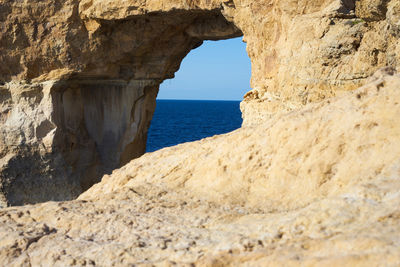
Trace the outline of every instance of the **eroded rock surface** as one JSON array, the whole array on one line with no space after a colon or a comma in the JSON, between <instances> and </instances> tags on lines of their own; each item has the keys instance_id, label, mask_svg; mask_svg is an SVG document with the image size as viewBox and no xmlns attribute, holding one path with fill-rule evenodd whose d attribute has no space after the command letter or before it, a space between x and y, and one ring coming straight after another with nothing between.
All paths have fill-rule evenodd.
<instances>
[{"instance_id":1,"label":"eroded rock surface","mask_svg":"<svg viewBox=\"0 0 400 267\"><path fill-rule=\"evenodd\" d=\"M110 0L26 1L2 0L0 6L0 206L74 198L100 179L101 175L127 163L74 200L0 209L0 262L7 266L34 265L58 266L79 265L122 266L130 265L188 265L211 266L232 265L266 266L329 265L336 266L375 265L400 266L400 124L400 75L394 74L400 63L400 2L396 0L325 0L321 1L235 0L114 1ZM245 96L242 106L245 127L231 133L150 153L130 162L144 152L147 131L152 115L159 84L165 79L173 77L185 55L204 41L242 36L247 43L247 50L252 63L252 91ZM379 67L392 66L370 77Z\"/></svg>"},{"instance_id":2,"label":"eroded rock surface","mask_svg":"<svg viewBox=\"0 0 400 267\"><path fill-rule=\"evenodd\" d=\"M235 18L235 22L243 31L252 65L251 90L245 97L241 105L245 124L257 123L264 118L281 111L286 112L312 102L317 102L327 98L341 94L345 91L357 88L365 83L366 79L379 68L386 66L398 68L400 63L399 22L399 14L400 2L396 0L389 1L383 0L362 0L358 1L344 0L339 1L270 1L269 8L265 8L265 1L251 1ZM250 25L260 25L255 27Z\"/></svg>"},{"instance_id":3,"label":"eroded rock surface","mask_svg":"<svg viewBox=\"0 0 400 267\"><path fill-rule=\"evenodd\" d=\"M102 174L109 173L115 168L144 153L147 129L154 109L157 88L149 83L138 84L121 81L80 81L64 83L51 81L37 84L20 84L8 83L4 89L3 101L0 105L2 112L0 116L2 127L0 131L0 176L3 205L20 205L26 203L72 199L98 181Z\"/></svg>"},{"instance_id":4,"label":"eroded rock surface","mask_svg":"<svg viewBox=\"0 0 400 267\"><path fill-rule=\"evenodd\" d=\"M34 265L64 266L69 265L124 266L131 264L142 266L170 266L174 265L199 266L318 266L398 266L400 262L399 234L400 230L400 127L398 120L400 113L400 75L385 75L380 71L362 88L289 113L276 116L259 125L245 127L231 133L173 147L147 154L115 171L74 201L66 202L52 202L30 206L6 208L0 211L0 261L7 266Z\"/></svg>"},{"instance_id":5,"label":"eroded rock surface","mask_svg":"<svg viewBox=\"0 0 400 267\"><path fill-rule=\"evenodd\" d=\"M25 204L51 200L73 199L104 175L144 153L147 130L153 113L159 84L165 79L173 77L185 55L205 41L243 36L252 65L251 91L245 96L241 106L245 125L261 124L275 114L297 109L307 104L343 94L364 84L369 76L382 66L398 68L400 60L399 0L326 0L322 1L208 0L140 1L136 0L112 1L91 0L45 1L19 1L5 0L0 2L0 121L0 206Z\"/></svg>"},{"instance_id":6,"label":"eroded rock surface","mask_svg":"<svg viewBox=\"0 0 400 267\"><path fill-rule=\"evenodd\" d=\"M200 45L204 39L221 39L241 36L241 31L223 17L219 5L208 5L204 7L155 6L137 1L82 2L78 1L1 1L0 6L0 62L0 124L0 206L34 203L49 200L66 200L74 198L99 180L104 173L108 173L144 153L148 129L154 110L158 86L164 79L173 77L185 55L192 49Z\"/></svg>"}]
</instances>

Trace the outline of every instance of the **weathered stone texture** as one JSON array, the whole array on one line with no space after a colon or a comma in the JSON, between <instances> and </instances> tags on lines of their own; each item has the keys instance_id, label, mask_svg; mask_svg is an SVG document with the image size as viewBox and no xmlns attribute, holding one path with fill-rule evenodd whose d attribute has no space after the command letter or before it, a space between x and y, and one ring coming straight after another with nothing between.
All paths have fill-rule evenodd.
<instances>
[{"instance_id":1,"label":"weathered stone texture","mask_svg":"<svg viewBox=\"0 0 400 267\"><path fill-rule=\"evenodd\" d=\"M270 8L265 8L261 1L253 1L235 18L235 22L244 33L244 37L247 42L249 55L252 61L252 74L251 83L253 90L246 95L241 106L246 124L258 123L262 119L280 111L292 110L311 102L317 102L329 97L336 96L347 90L352 90L364 84L366 79L378 69L385 66L399 67L400 59L398 22L400 17L397 11L400 5L399 1L382 1L366 0L357 1L271 1ZM262 25L256 27L251 25Z\"/></svg>"},{"instance_id":2,"label":"weathered stone texture","mask_svg":"<svg viewBox=\"0 0 400 267\"><path fill-rule=\"evenodd\" d=\"M3 90L6 92L1 107L1 118L3 126L0 131L0 176L3 205L20 205L26 203L72 199L98 181L103 173L109 173L115 168L144 153L146 140L146 135L154 108L154 101L158 88L147 81L140 84L121 81L78 81L54 81L32 84L22 84L8 83Z\"/></svg>"},{"instance_id":3,"label":"weathered stone texture","mask_svg":"<svg viewBox=\"0 0 400 267\"><path fill-rule=\"evenodd\" d=\"M15 201L8 192L13 185L28 184L41 188L54 186L59 179L74 192L81 192L104 174L143 153L147 130L155 104L154 99L161 81L173 77L185 55L201 44L203 40L219 40L243 35L252 64L251 91L245 96L241 106L245 125L257 124L276 113L290 111L312 102L317 102L361 86L378 68L386 66L398 67L400 57L399 0L335 0L313 1L249 0L143 1L133 0L115 1L107 0L32 1L26 2L5 0L0 3L0 83L2 87L2 98L12 94L16 100L26 88L38 88L28 101L32 101L28 112L21 113L19 107L25 102L3 100L1 105L3 126L1 149L3 153L0 171L0 182L5 199L9 199L8 204L21 204L45 199L41 197ZM23 175L5 173L8 165L14 169L18 164L27 165ZM52 149L42 150L42 138L45 133ZM39 102L44 86L54 82L54 86ZM49 107L48 112L55 115L37 113L39 105ZM15 120L20 121L20 131L7 126ZM50 179L37 177L51 177L54 172L59 178ZM62 115L69 120L66 125L61 119ZM88 115L95 108L99 114ZM57 134L48 137L50 130ZM71 193L68 198L76 197L76 193ZM32 133L27 140L26 131ZM116 108L116 103L124 106ZM78 101L71 101L76 96ZM46 171L43 166L50 166ZM41 175L30 175L37 172Z\"/></svg>"},{"instance_id":4,"label":"weathered stone texture","mask_svg":"<svg viewBox=\"0 0 400 267\"><path fill-rule=\"evenodd\" d=\"M398 120L400 113L400 76L377 73L368 85L357 90L286 114L278 115L262 124L243 128L228 134L180 145L144 155L108 176L73 202L52 202L30 206L5 208L0 212L0 262L8 266L31 265L66 266L125 266L133 264L140 266L245 266L396 266L400 264L399 224L400 204L400 127Z\"/></svg>"},{"instance_id":5,"label":"weathered stone texture","mask_svg":"<svg viewBox=\"0 0 400 267\"><path fill-rule=\"evenodd\" d=\"M264 0L110 0L24 1L0 0L0 206L72 199L107 175L76 200L0 209L0 263L7 266L79 266L83 265L114 266L140 265L253 266L343 266L400 265L399 223L400 191L400 76L395 73L400 63L400 2L396 0L324 0L320 1ZM147 131L154 109L159 83L173 77L184 57L204 41L242 36L246 44L252 67L251 89L242 102L244 127L231 133L161 150L130 161L144 153ZM378 68L391 66L375 74Z\"/></svg>"},{"instance_id":6,"label":"weathered stone texture","mask_svg":"<svg viewBox=\"0 0 400 267\"><path fill-rule=\"evenodd\" d=\"M173 6L164 12L155 9L167 7L157 5L153 6L127 1L120 3L113 1L105 2L53 1L33 1L26 3L4 0L0 5L1 10L0 55L1 104L0 165L0 184L2 195L1 205L17 205L52 200L72 199L98 181L104 173L108 173L144 153L148 129L155 106L155 100L159 85L164 79L173 77L185 55L192 49L200 45L204 39L224 39L242 35L241 31L226 20L215 5L190 11ZM152 14L146 15L152 9Z\"/></svg>"}]
</instances>

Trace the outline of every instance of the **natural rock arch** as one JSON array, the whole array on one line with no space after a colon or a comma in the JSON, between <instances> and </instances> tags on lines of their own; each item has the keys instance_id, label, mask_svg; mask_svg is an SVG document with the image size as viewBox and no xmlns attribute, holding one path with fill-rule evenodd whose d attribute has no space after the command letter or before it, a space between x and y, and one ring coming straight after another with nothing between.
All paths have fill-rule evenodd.
<instances>
[{"instance_id":1,"label":"natural rock arch","mask_svg":"<svg viewBox=\"0 0 400 267\"><path fill-rule=\"evenodd\" d=\"M32 54L36 52L28 49L24 53L31 53L32 62L27 62L23 71L19 68L9 70L7 79L17 76L29 82L25 84L6 84L9 95L9 111L18 120L23 114L18 114L17 110L22 110L24 114L37 114L16 127L6 128L3 132L3 136L12 136L12 140L3 139L5 148L18 143L17 139L24 135L25 140L18 145L16 150L7 152L11 156L4 162L1 174L4 202L13 205L51 200L64 200L74 198L99 180L104 173L108 173L144 153L148 129L155 107L155 100L160 83L165 79L173 77L184 57L193 49L201 45L203 40L219 40L241 36L242 32L222 15L221 9L195 10L174 9L167 12L146 12L122 18L106 15L94 18L83 16L86 4L82 3L80 16L75 8L70 9L71 13L62 24L66 27L61 54L52 64L45 64L49 59L47 54ZM52 43L59 31L47 29L47 33L42 33L42 38ZM45 30L49 22L45 21L34 27ZM54 12L51 8L36 4L42 8L41 12ZM68 3L76 8L78 3L72 1ZM26 92L24 96L20 96L21 89Z\"/></svg>"},{"instance_id":2,"label":"natural rock arch","mask_svg":"<svg viewBox=\"0 0 400 267\"><path fill-rule=\"evenodd\" d=\"M154 99L161 80L173 77L183 57L205 39L222 39L243 35L252 64L251 91L245 97L241 105L245 125L256 124L278 112L292 110L311 102L316 102L356 88L365 83L366 79L378 69L384 66L399 67L400 58L399 1L345 0L304 1L274 0L174 0L170 1L148 0L113 0L21 1L5 0L0 2L0 150L0 205L71 199L100 179L101 174L108 172L144 152L146 133L154 107Z\"/></svg>"}]
</instances>

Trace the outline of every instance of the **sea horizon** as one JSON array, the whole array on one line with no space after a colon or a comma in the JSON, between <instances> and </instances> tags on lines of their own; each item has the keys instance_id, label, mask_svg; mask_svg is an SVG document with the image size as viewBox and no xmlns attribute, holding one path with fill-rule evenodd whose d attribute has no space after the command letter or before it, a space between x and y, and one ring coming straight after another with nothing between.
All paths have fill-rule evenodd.
<instances>
[{"instance_id":1,"label":"sea horizon","mask_svg":"<svg viewBox=\"0 0 400 267\"><path fill-rule=\"evenodd\" d=\"M240 101L236 100L229 100L175 99L157 99L156 109L148 132L146 151L152 152L162 148L171 146L187 142L199 140L208 137L229 132L241 127L242 121L240 107Z\"/></svg>"}]
</instances>

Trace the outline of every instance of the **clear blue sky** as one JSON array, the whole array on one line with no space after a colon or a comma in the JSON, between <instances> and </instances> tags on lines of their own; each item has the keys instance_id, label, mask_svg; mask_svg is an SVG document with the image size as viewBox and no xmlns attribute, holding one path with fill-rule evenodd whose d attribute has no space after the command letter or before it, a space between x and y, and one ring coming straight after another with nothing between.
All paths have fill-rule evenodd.
<instances>
[{"instance_id":1,"label":"clear blue sky","mask_svg":"<svg viewBox=\"0 0 400 267\"><path fill-rule=\"evenodd\" d=\"M205 41L202 46L193 50L184 58L179 71L175 73L175 78L166 80L161 84L159 93L157 99L185 99L208 100L242 100L244 94L250 90L251 63L246 51L246 44L242 42L242 37L233 39L218 41Z\"/></svg>"}]
</instances>

